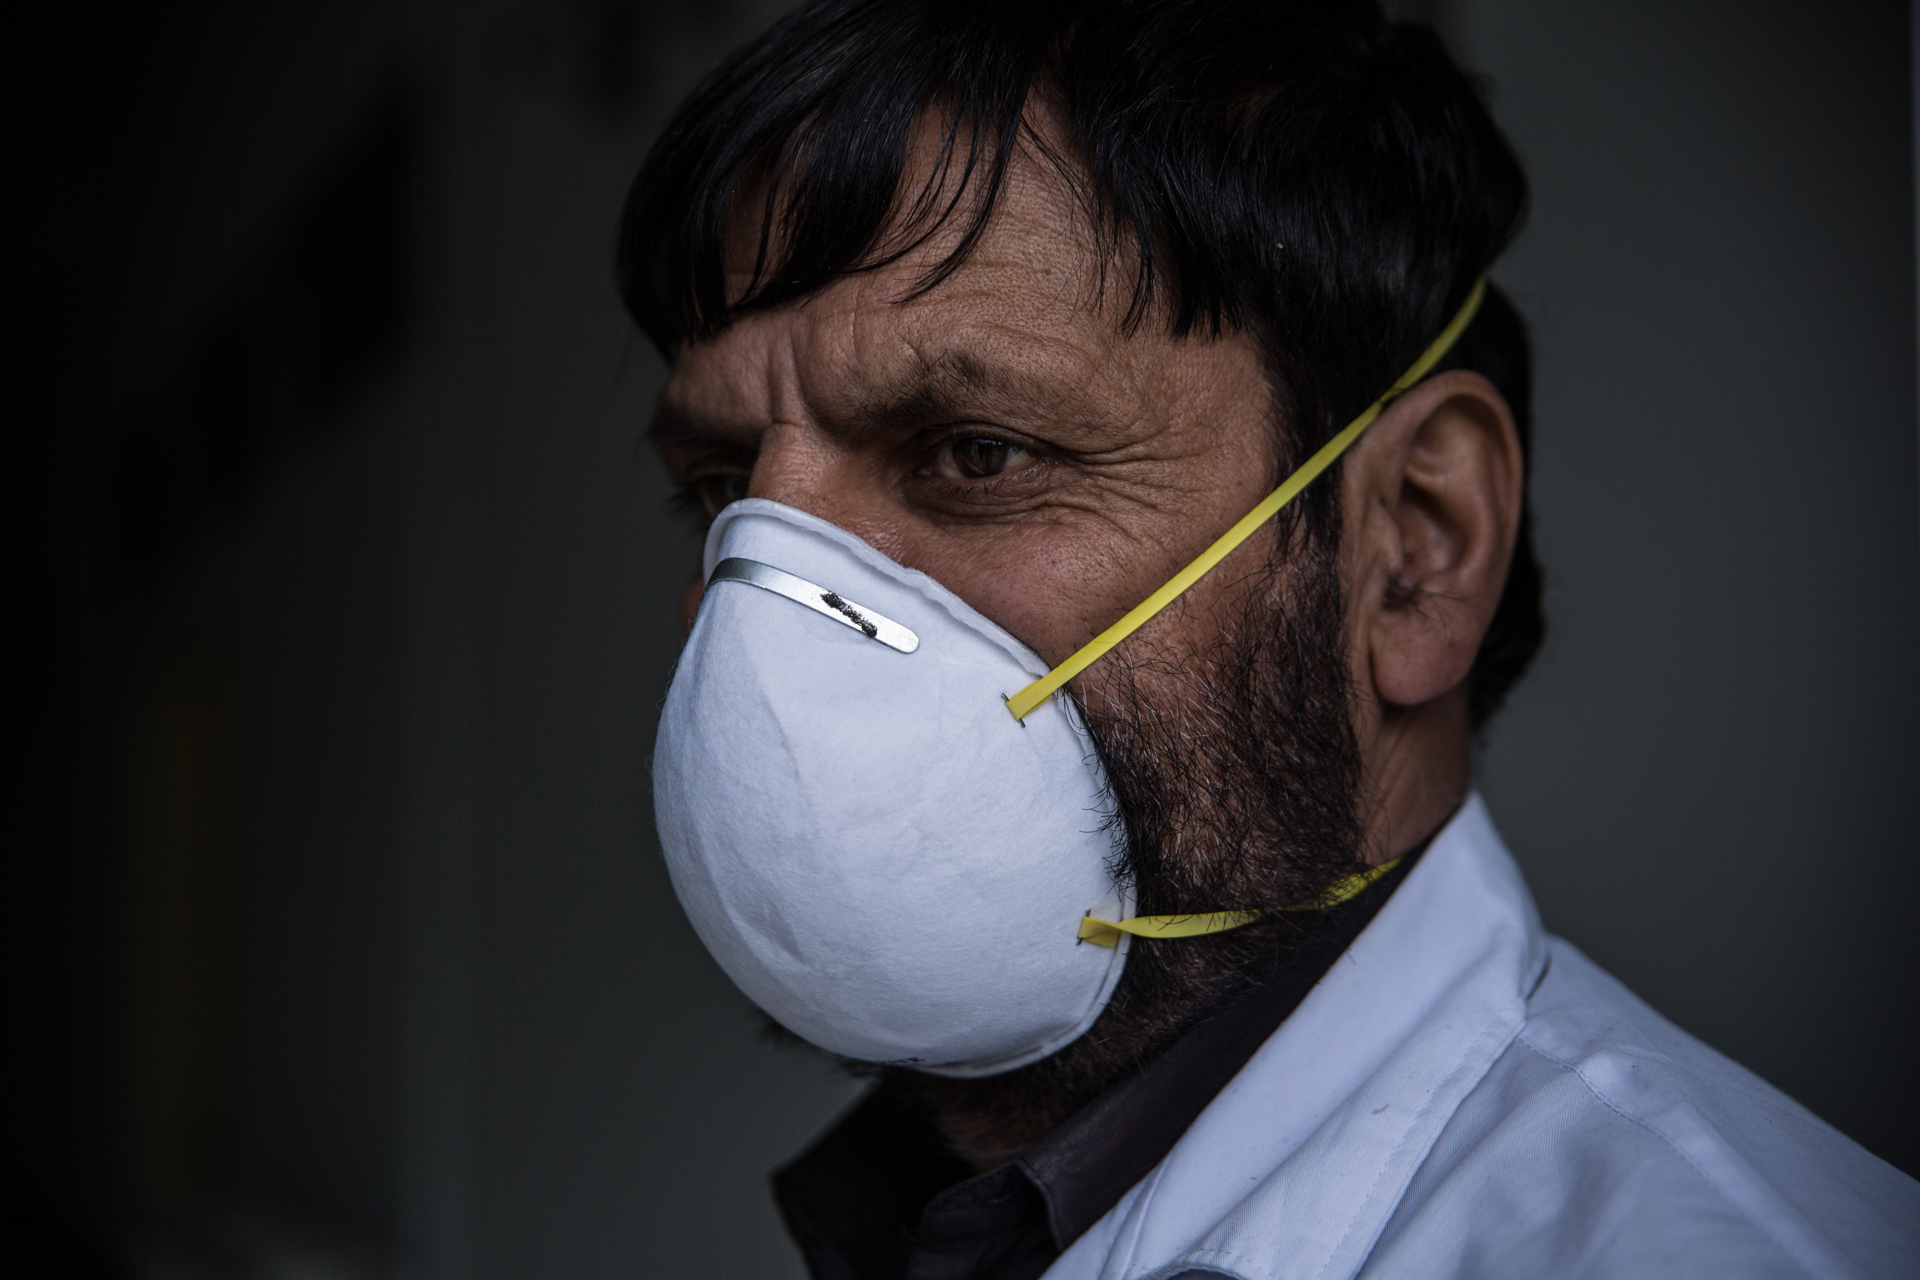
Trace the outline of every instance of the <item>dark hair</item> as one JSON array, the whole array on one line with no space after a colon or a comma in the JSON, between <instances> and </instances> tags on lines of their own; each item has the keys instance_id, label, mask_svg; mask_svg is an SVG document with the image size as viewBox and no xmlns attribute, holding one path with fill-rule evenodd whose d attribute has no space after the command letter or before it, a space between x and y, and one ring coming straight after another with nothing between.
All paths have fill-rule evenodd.
<instances>
[{"instance_id":1,"label":"dark hair","mask_svg":"<svg viewBox=\"0 0 1920 1280\"><path fill-rule=\"evenodd\" d=\"M1471 84L1426 27L1389 23L1374 0L819 0L794 12L718 66L682 105L638 172L620 223L617 271L624 301L640 327L666 354L725 329L734 317L802 298L845 276L895 263L950 221L961 227L957 247L918 283L924 293L964 263L990 219L1007 167L1023 137L1048 157L1081 198L1101 263L1129 281L1121 324L1165 323L1174 335L1244 332L1260 345L1274 380L1283 470L1290 470L1374 399L1428 344L1517 231L1527 205L1524 172ZM1474 727L1490 717L1539 647L1544 629L1530 518L1469 684ZM1495 289L1446 366L1481 371L1503 392L1528 437L1530 361L1523 321ZM741 192L760 193L759 251L749 287L729 302L724 268ZM912 128L922 117L945 123L939 164L918 193L901 190ZM1338 539L1338 483L1319 483L1296 503L1310 536ZM1038 93L1057 109L1067 141L1064 156L1026 125L1029 101Z\"/></svg>"}]
</instances>

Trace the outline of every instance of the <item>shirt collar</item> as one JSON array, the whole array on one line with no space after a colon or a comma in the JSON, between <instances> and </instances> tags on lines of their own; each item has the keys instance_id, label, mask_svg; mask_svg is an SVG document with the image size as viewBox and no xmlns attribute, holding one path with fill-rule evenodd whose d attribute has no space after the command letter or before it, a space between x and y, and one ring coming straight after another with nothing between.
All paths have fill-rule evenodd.
<instances>
[{"instance_id":1,"label":"shirt collar","mask_svg":"<svg viewBox=\"0 0 1920 1280\"><path fill-rule=\"evenodd\" d=\"M921 1273L936 1254L942 1276L1036 1276L1166 1157L1201 1113L1337 961L1394 893L1423 851L1417 850L1367 890L1339 907L1306 917L1297 941L1275 955L1273 967L1253 986L1182 1035L1168 1050L1112 1087L1009 1165L979 1176L950 1152L930 1122L883 1085L873 1090L811 1148L773 1176L776 1200L815 1274L874 1280Z\"/></svg>"},{"instance_id":2,"label":"shirt collar","mask_svg":"<svg viewBox=\"0 0 1920 1280\"><path fill-rule=\"evenodd\" d=\"M1071 1274L1103 1277L1197 1270L1270 1280L1309 1276L1333 1280L1356 1272L1442 1127L1523 1025L1526 998L1545 971L1546 938L1523 882L1476 794L1442 831L1375 921L1207 1107L1160 1164L1070 1248Z\"/></svg>"},{"instance_id":3,"label":"shirt collar","mask_svg":"<svg viewBox=\"0 0 1920 1280\"><path fill-rule=\"evenodd\" d=\"M1193 1027L1143 1069L1117 1083L1015 1161L1045 1199L1053 1239L1063 1249L1077 1239L1168 1154L1195 1119L1323 977L1388 900L1424 850L1413 851L1365 891L1332 910L1305 917L1299 938L1276 955L1272 967L1249 989Z\"/></svg>"}]
</instances>

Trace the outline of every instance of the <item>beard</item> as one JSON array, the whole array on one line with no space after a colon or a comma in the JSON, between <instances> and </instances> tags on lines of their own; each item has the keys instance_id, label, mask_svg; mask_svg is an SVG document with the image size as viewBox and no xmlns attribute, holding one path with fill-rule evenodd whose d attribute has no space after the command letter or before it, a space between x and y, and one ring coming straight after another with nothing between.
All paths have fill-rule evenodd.
<instances>
[{"instance_id":1,"label":"beard","mask_svg":"<svg viewBox=\"0 0 1920 1280\"><path fill-rule=\"evenodd\" d=\"M1258 920L1231 932L1173 940L1133 939L1121 979L1105 1011L1084 1036L1047 1059L999 1076L949 1080L900 1068L868 1068L909 1105L926 1108L957 1154L982 1171L1013 1159L1117 1081L1152 1060L1195 1024L1257 982L1315 919L1286 910L1318 901L1335 882L1365 869L1360 754L1352 723L1353 683L1348 664L1340 574L1332 536L1315 537L1283 521L1275 555L1244 588L1214 643L1202 653L1135 661L1110 653L1106 680L1080 707L1106 775L1112 824L1122 839L1119 874L1133 888L1140 915L1254 910Z\"/></svg>"}]
</instances>

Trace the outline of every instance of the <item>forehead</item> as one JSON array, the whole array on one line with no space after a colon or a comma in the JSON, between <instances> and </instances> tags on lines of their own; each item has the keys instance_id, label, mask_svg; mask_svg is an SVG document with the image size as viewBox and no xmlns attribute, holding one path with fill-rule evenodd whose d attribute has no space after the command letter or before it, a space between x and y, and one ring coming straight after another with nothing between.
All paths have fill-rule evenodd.
<instances>
[{"instance_id":1,"label":"forehead","mask_svg":"<svg viewBox=\"0 0 1920 1280\"><path fill-rule=\"evenodd\" d=\"M667 394L668 402L709 415L767 420L799 409L829 414L873 387L941 373L954 383L987 378L1059 391L1113 381L1118 394L1149 372L1152 353L1172 344L1152 322L1123 334L1124 291L1103 267L1088 220L1067 182L1046 159L1024 146L1017 150L984 233L963 265L931 291L913 297L928 273L952 254L964 231L965 217L950 218L920 245L887 267L849 276L804 299L739 319L725 332L681 350ZM735 297L746 289L758 220L740 219L728 284ZM901 190L919 192L932 161L929 145L918 146Z\"/></svg>"}]
</instances>

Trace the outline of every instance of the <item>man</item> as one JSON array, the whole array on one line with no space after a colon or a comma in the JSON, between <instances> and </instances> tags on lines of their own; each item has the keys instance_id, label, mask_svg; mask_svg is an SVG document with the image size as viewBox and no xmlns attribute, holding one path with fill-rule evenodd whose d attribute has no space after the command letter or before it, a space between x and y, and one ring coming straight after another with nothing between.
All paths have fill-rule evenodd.
<instances>
[{"instance_id":1,"label":"man","mask_svg":"<svg viewBox=\"0 0 1920 1280\"><path fill-rule=\"evenodd\" d=\"M1360 3L841 3L809 5L730 58L687 101L638 175L620 237L626 302L674 366L653 434L689 505L712 529L655 755L657 813L676 891L721 965L782 1025L876 1078L865 1100L775 1180L788 1224L817 1277L1912 1274L1920 1264L1920 1187L1657 1016L1566 944L1547 937L1470 781L1470 742L1529 663L1543 632L1525 494L1529 366L1522 321L1483 276L1520 225L1524 175L1469 85L1431 35Z\"/></svg>"}]
</instances>

